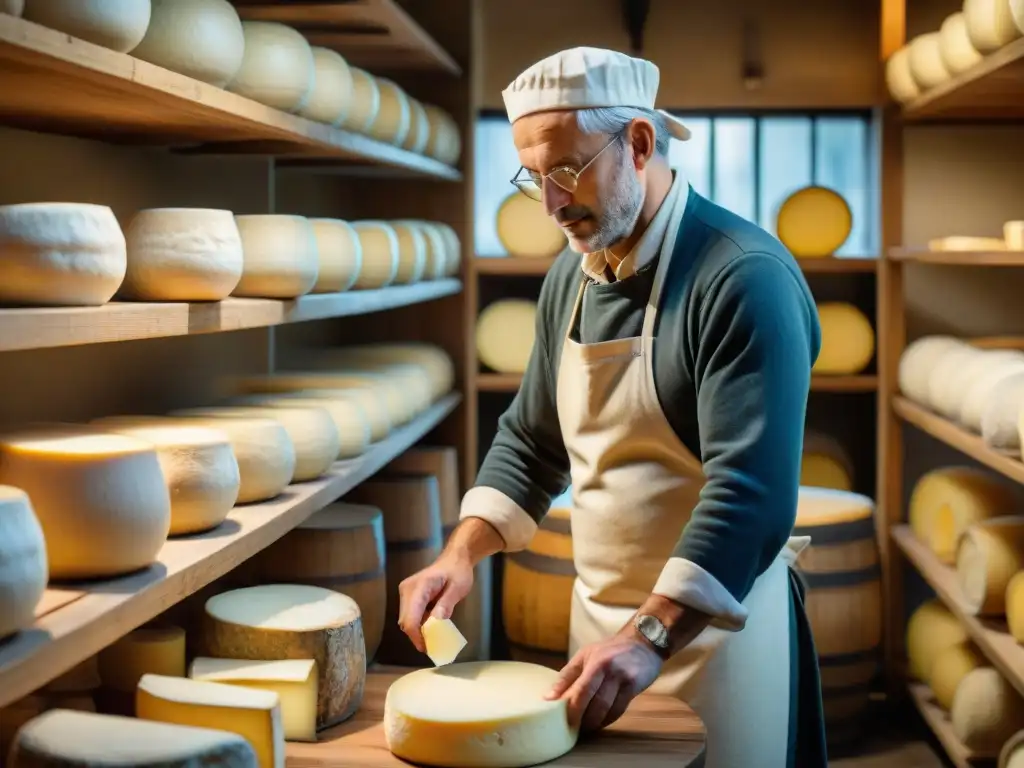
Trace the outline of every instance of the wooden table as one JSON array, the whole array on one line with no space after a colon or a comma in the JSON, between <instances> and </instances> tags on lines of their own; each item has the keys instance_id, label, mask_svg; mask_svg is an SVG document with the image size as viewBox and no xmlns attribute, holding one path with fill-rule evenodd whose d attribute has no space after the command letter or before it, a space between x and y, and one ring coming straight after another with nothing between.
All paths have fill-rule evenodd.
<instances>
[{"instance_id":1,"label":"wooden table","mask_svg":"<svg viewBox=\"0 0 1024 768\"><path fill-rule=\"evenodd\" d=\"M677 700L669 697L643 694L636 698L622 718L598 736L581 741L573 751L559 759L544 764L545 768L621 768L636 766L647 768L684 768L695 765L704 748L704 733L702 723L693 711ZM382 723L385 695L392 682L410 670L396 667L377 667L368 675L361 709L347 722L320 734L320 740L317 744L289 743L287 749L287 768L408 768L410 764L392 755L386 745Z\"/></svg>"}]
</instances>

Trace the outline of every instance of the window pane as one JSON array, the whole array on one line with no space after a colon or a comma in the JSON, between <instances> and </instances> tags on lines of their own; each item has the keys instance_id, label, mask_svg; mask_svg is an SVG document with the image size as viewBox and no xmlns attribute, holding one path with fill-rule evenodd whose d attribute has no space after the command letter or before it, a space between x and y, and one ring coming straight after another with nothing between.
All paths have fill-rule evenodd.
<instances>
[{"instance_id":1,"label":"window pane","mask_svg":"<svg viewBox=\"0 0 1024 768\"><path fill-rule=\"evenodd\" d=\"M683 142L672 140L669 144L669 162L671 166L678 168L686 174L689 182L697 193L707 197L711 195L711 164L710 160L711 144L711 120L707 117L680 115L691 132L690 140Z\"/></svg>"},{"instance_id":2,"label":"window pane","mask_svg":"<svg viewBox=\"0 0 1024 768\"><path fill-rule=\"evenodd\" d=\"M812 123L809 117L767 117L762 119L760 141L760 187L758 191L760 204L759 223L761 227L776 235L776 219L779 207L791 193L812 183Z\"/></svg>"},{"instance_id":3,"label":"window pane","mask_svg":"<svg viewBox=\"0 0 1024 768\"><path fill-rule=\"evenodd\" d=\"M475 188L474 214L475 246L477 254L483 256L500 256L506 253L497 237L496 220L497 212L503 200L511 194L519 194L509 182L518 170L520 165L513 141L511 125L505 117L481 117L476 125L474 175Z\"/></svg>"},{"instance_id":4,"label":"window pane","mask_svg":"<svg viewBox=\"0 0 1024 768\"><path fill-rule=\"evenodd\" d=\"M712 189L714 202L749 220L755 220L755 180L754 157L755 120L751 118L715 118L714 123L714 175Z\"/></svg>"},{"instance_id":5,"label":"window pane","mask_svg":"<svg viewBox=\"0 0 1024 768\"><path fill-rule=\"evenodd\" d=\"M870 220L868 148L868 124L864 118L845 117L823 117L816 120L816 183L833 189L845 198L851 209L853 220L853 227L850 236L841 248L837 251L837 255L870 255L872 251L871 233L874 225Z\"/></svg>"}]
</instances>

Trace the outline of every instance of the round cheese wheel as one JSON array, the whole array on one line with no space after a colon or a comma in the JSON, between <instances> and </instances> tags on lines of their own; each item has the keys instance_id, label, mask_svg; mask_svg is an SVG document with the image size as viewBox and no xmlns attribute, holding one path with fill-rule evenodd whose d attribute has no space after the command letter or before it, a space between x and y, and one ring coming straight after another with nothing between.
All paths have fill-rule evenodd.
<instances>
[{"instance_id":1,"label":"round cheese wheel","mask_svg":"<svg viewBox=\"0 0 1024 768\"><path fill-rule=\"evenodd\" d=\"M928 240L928 248L932 251L979 252L1001 251L1006 250L1006 244L1004 240L998 238L967 236L950 236Z\"/></svg>"},{"instance_id":2,"label":"round cheese wheel","mask_svg":"<svg viewBox=\"0 0 1024 768\"><path fill-rule=\"evenodd\" d=\"M148 29L140 44L131 51L131 55L164 68L222 88L235 77L242 64L245 48L245 39L239 15L232 4L226 0L152 0L152 14Z\"/></svg>"},{"instance_id":3,"label":"round cheese wheel","mask_svg":"<svg viewBox=\"0 0 1024 768\"><path fill-rule=\"evenodd\" d=\"M227 86L228 90L285 112L296 112L305 106L312 95L315 81L315 66L313 52L305 37L291 27L276 22L254 21L243 21L244 43L244 54L241 66Z\"/></svg>"},{"instance_id":4,"label":"round cheese wheel","mask_svg":"<svg viewBox=\"0 0 1024 768\"><path fill-rule=\"evenodd\" d=\"M901 354L898 370L898 382L901 393L912 400L924 405L930 405L929 392L933 372L949 350L968 346L964 341L949 336L935 335L920 338L910 343Z\"/></svg>"},{"instance_id":5,"label":"round cheese wheel","mask_svg":"<svg viewBox=\"0 0 1024 768\"><path fill-rule=\"evenodd\" d=\"M504 299L489 304L478 316L475 338L478 359L484 366L501 373L524 373L528 364L535 340L537 303L531 300L519 299Z\"/></svg>"},{"instance_id":6,"label":"round cheese wheel","mask_svg":"<svg viewBox=\"0 0 1024 768\"><path fill-rule=\"evenodd\" d=\"M928 389L926 404L938 413L949 416L959 413L960 399L962 391L962 381L961 376L967 366L982 357L983 351L971 345L954 346L945 351L933 368L927 385Z\"/></svg>"},{"instance_id":7,"label":"round cheese wheel","mask_svg":"<svg viewBox=\"0 0 1024 768\"><path fill-rule=\"evenodd\" d=\"M1022 34L1024 34L1024 0L1009 0L1010 11L1015 24ZM1022 752L1022 757L1024 757L1024 752Z\"/></svg>"},{"instance_id":8,"label":"round cheese wheel","mask_svg":"<svg viewBox=\"0 0 1024 768\"><path fill-rule=\"evenodd\" d=\"M945 69L952 75L957 75L971 68L981 61L983 55L973 46L967 31L966 20L962 11L952 14L945 19L940 30L940 55Z\"/></svg>"},{"instance_id":9,"label":"round cheese wheel","mask_svg":"<svg viewBox=\"0 0 1024 768\"><path fill-rule=\"evenodd\" d=\"M818 305L819 322L821 327L821 345L819 355L811 370L816 374L827 375L851 375L859 373L867 367L874 355L875 349L875 333L870 321L859 308L844 302L826 302Z\"/></svg>"},{"instance_id":10,"label":"round cheese wheel","mask_svg":"<svg viewBox=\"0 0 1024 768\"><path fill-rule=\"evenodd\" d=\"M381 104L381 95L375 78L363 69L350 66L349 71L352 78L352 93L351 102L348 109L342 118L341 126L349 130L365 134L375 120Z\"/></svg>"},{"instance_id":11,"label":"round cheese wheel","mask_svg":"<svg viewBox=\"0 0 1024 768\"><path fill-rule=\"evenodd\" d=\"M376 81L379 94L379 110L367 129L369 135L381 141L401 146L409 133L411 116L408 97L398 85L389 79L377 77Z\"/></svg>"},{"instance_id":12,"label":"round cheese wheel","mask_svg":"<svg viewBox=\"0 0 1024 768\"><path fill-rule=\"evenodd\" d=\"M293 299L306 294L313 289L318 279L319 259L316 236L309 220L304 217L291 215L244 215L235 217L241 239L243 252L243 274L231 295L242 297Z\"/></svg>"},{"instance_id":13,"label":"round cheese wheel","mask_svg":"<svg viewBox=\"0 0 1024 768\"><path fill-rule=\"evenodd\" d=\"M853 467L851 458L845 448L831 436L810 430L805 433L802 457L800 486L826 488L845 491L853 491Z\"/></svg>"},{"instance_id":14,"label":"round cheese wheel","mask_svg":"<svg viewBox=\"0 0 1024 768\"><path fill-rule=\"evenodd\" d=\"M150 444L134 438L71 425L32 429L0 437L0 483L22 488L29 496L44 533L51 580L114 577L152 565L166 539L171 521L171 503L157 454Z\"/></svg>"},{"instance_id":15,"label":"round cheese wheel","mask_svg":"<svg viewBox=\"0 0 1024 768\"><path fill-rule=\"evenodd\" d=\"M426 247L425 266L423 279L438 279L443 276L449 260L448 253L448 242L442 229L434 222L415 220L402 220L402 223L412 223L420 226L425 237Z\"/></svg>"},{"instance_id":16,"label":"round cheese wheel","mask_svg":"<svg viewBox=\"0 0 1024 768\"><path fill-rule=\"evenodd\" d=\"M965 676L975 669L987 664L985 656L969 641L947 647L936 655L929 674L929 686L939 706L948 711L952 705L956 690Z\"/></svg>"},{"instance_id":17,"label":"round cheese wheel","mask_svg":"<svg viewBox=\"0 0 1024 768\"><path fill-rule=\"evenodd\" d=\"M312 289L311 293L325 293L346 291L352 288L359 276L362 265L362 249L358 235L349 223L343 220L319 218L310 220L313 229L318 257L318 270L317 279Z\"/></svg>"},{"instance_id":18,"label":"round cheese wheel","mask_svg":"<svg viewBox=\"0 0 1024 768\"><path fill-rule=\"evenodd\" d=\"M779 209L776 222L776 230L778 238L796 258L813 258L833 255L847 240L852 229L852 213L844 198L833 190L819 186L809 186L798 190L785 199Z\"/></svg>"},{"instance_id":19,"label":"round cheese wheel","mask_svg":"<svg viewBox=\"0 0 1024 768\"><path fill-rule=\"evenodd\" d=\"M1020 456L1021 450L1020 435L1018 431L1018 417L1024 406L1024 371L1012 373L1002 378L990 390L988 400L982 413L980 432L985 443L991 447L1003 451L1008 451Z\"/></svg>"},{"instance_id":20,"label":"round cheese wheel","mask_svg":"<svg viewBox=\"0 0 1024 768\"><path fill-rule=\"evenodd\" d=\"M933 401L932 407L938 412L950 419L957 419L964 411L972 387L996 366L1006 362L1020 362L1022 353L1017 350L984 350L972 347L973 353L966 353L955 358L958 364L955 368L945 362L936 369L936 377L943 376L943 381L933 381L931 389Z\"/></svg>"},{"instance_id":21,"label":"round cheese wheel","mask_svg":"<svg viewBox=\"0 0 1024 768\"><path fill-rule=\"evenodd\" d=\"M33 625L35 618L35 610L46 588L48 576L48 565L43 531L26 493L22 489L0 485L0 640Z\"/></svg>"},{"instance_id":22,"label":"round cheese wheel","mask_svg":"<svg viewBox=\"0 0 1024 768\"><path fill-rule=\"evenodd\" d=\"M24 0L0 0L0 13L5 13L12 16L19 17L23 14L24 8Z\"/></svg>"},{"instance_id":23,"label":"round cheese wheel","mask_svg":"<svg viewBox=\"0 0 1024 768\"><path fill-rule=\"evenodd\" d=\"M1003 228L1005 245L1008 250L1019 251L1024 250L1024 220L1012 220L1004 223Z\"/></svg>"},{"instance_id":24,"label":"round cheese wheel","mask_svg":"<svg viewBox=\"0 0 1024 768\"><path fill-rule=\"evenodd\" d=\"M1015 23L1009 0L964 0L963 11L970 40L976 49L983 54L991 53L999 49L1021 36L1021 31Z\"/></svg>"},{"instance_id":25,"label":"round cheese wheel","mask_svg":"<svg viewBox=\"0 0 1024 768\"><path fill-rule=\"evenodd\" d=\"M1011 577L1024 568L1024 518L1008 516L983 520L966 528L958 542L956 565L957 578L967 608L976 615L1000 616L1005 613L1006 588Z\"/></svg>"},{"instance_id":26,"label":"round cheese wheel","mask_svg":"<svg viewBox=\"0 0 1024 768\"><path fill-rule=\"evenodd\" d=\"M953 732L962 744L970 750L985 754L997 755L1005 742L1024 726L1024 700L1000 672L989 666L982 666L967 673L958 685L950 710L950 716Z\"/></svg>"},{"instance_id":27,"label":"round cheese wheel","mask_svg":"<svg viewBox=\"0 0 1024 768\"><path fill-rule=\"evenodd\" d=\"M940 51L940 32L929 32L916 37L909 43L909 63L911 75L921 90L933 88L950 79L950 74L943 62Z\"/></svg>"},{"instance_id":28,"label":"round cheese wheel","mask_svg":"<svg viewBox=\"0 0 1024 768\"><path fill-rule=\"evenodd\" d=\"M393 227L387 222L375 220L352 221L361 245L362 255L362 267L353 287L357 289L374 289L386 287L394 281L398 273L400 258L400 246L398 237Z\"/></svg>"},{"instance_id":29,"label":"round cheese wheel","mask_svg":"<svg viewBox=\"0 0 1024 768\"><path fill-rule=\"evenodd\" d=\"M233 214L227 210L169 208L142 210L133 217L125 233L127 249L127 270L118 294L122 299L143 301L218 301L228 297L238 284L243 272L242 242Z\"/></svg>"},{"instance_id":30,"label":"round cheese wheel","mask_svg":"<svg viewBox=\"0 0 1024 768\"><path fill-rule=\"evenodd\" d=\"M424 105L412 96L407 96L410 110L410 125L409 130L402 144L403 148L419 154L424 154L430 138L430 125Z\"/></svg>"},{"instance_id":31,"label":"round cheese wheel","mask_svg":"<svg viewBox=\"0 0 1024 768\"><path fill-rule=\"evenodd\" d=\"M1024 372L1024 351L1009 355L996 357L985 356L973 371L971 378L965 391L958 417L960 423L974 432L981 432L983 416L993 400L993 393L1002 381L1018 373Z\"/></svg>"},{"instance_id":32,"label":"round cheese wheel","mask_svg":"<svg viewBox=\"0 0 1024 768\"><path fill-rule=\"evenodd\" d=\"M433 344L418 342L392 342L380 344L366 344L319 351L312 361L315 367L327 369L366 365L376 365L392 363L399 363L420 366L432 385L432 395L435 400L452 390L455 380L455 370L453 360L443 348Z\"/></svg>"},{"instance_id":33,"label":"round cheese wheel","mask_svg":"<svg viewBox=\"0 0 1024 768\"><path fill-rule=\"evenodd\" d=\"M346 388L328 389L310 389L273 393L273 397L279 400L292 398L299 400L307 399L342 400L354 402L360 408L369 426L370 440L376 442L385 438L391 430L391 419L387 399L380 390L356 386Z\"/></svg>"},{"instance_id":34,"label":"round cheese wheel","mask_svg":"<svg viewBox=\"0 0 1024 768\"><path fill-rule=\"evenodd\" d=\"M148 674L184 677L186 672L186 633L181 627L164 625L152 625L137 628L104 649L98 654L100 675L104 686L112 690L133 695L142 676Z\"/></svg>"},{"instance_id":35,"label":"round cheese wheel","mask_svg":"<svg viewBox=\"0 0 1024 768\"><path fill-rule=\"evenodd\" d=\"M533 200L518 192L513 192L503 201L498 210L496 224L497 237L510 256L524 258L549 258L555 256L566 247L567 239L561 227L546 212L542 203Z\"/></svg>"},{"instance_id":36,"label":"round cheese wheel","mask_svg":"<svg viewBox=\"0 0 1024 768\"><path fill-rule=\"evenodd\" d=\"M353 458L365 453L371 441L371 432L369 420L360 404L353 399L324 397L309 393L291 393L287 396L269 394L244 396L231 400L232 404L292 408L299 406L323 407L329 414L338 432L340 445L337 459Z\"/></svg>"},{"instance_id":37,"label":"round cheese wheel","mask_svg":"<svg viewBox=\"0 0 1024 768\"><path fill-rule=\"evenodd\" d=\"M886 63L885 72L886 85L892 97L897 101L903 103L909 102L920 96L920 89L910 72L909 48L904 46L891 55Z\"/></svg>"},{"instance_id":38,"label":"round cheese wheel","mask_svg":"<svg viewBox=\"0 0 1024 768\"><path fill-rule=\"evenodd\" d=\"M430 128L430 136L426 150L427 155L449 165L456 165L461 155L461 137L458 125L454 119L449 113L434 105L424 104L424 108Z\"/></svg>"},{"instance_id":39,"label":"round cheese wheel","mask_svg":"<svg viewBox=\"0 0 1024 768\"><path fill-rule=\"evenodd\" d=\"M1024 571L1020 571L1011 578L1007 585L1005 600L1006 620L1010 635L1020 644L1024 644Z\"/></svg>"},{"instance_id":40,"label":"round cheese wheel","mask_svg":"<svg viewBox=\"0 0 1024 768\"><path fill-rule=\"evenodd\" d=\"M445 254L445 276L454 276L459 275L461 259L461 242L455 229L450 225L444 222L433 222L434 227L439 231L446 245Z\"/></svg>"},{"instance_id":41,"label":"round cheese wheel","mask_svg":"<svg viewBox=\"0 0 1024 768\"><path fill-rule=\"evenodd\" d=\"M303 117L333 126L339 125L349 108L353 98L353 78L346 60L337 52L323 47L313 46L312 51L315 71L313 89L304 105L298 111Z\"/></svg>"},{"instance_id":42,"label":"round cheese wheel","mask_svg":"<svg viewBox=\"0 0 1024 768\"><path fill-rule=\"evenodd\" d=\"M931 599L920 605L911 615L908 621L906 632L906 644L910 674L918 680L927 683L937 656L948 648L969 641L966 630L956 617L937 599Z\"/></svg>"},{"instance_id":43,"label":"round cheese wheel","mask_svg":"<svg viewBox=\"0 0 1024 768\"><path fill-rule=\"evenodd\" d=\"M399 262L395 279L395 283L406 284L413 283L425 278L432 279L443 275L443 262L440 276L435 273L438 264L429 264L432 269L429 273L427 267L428 245L424 227L416 223L408 221L389 221L397 237L399 246Z\"/></svg>"},{"instance_id":44,"label":"round cheese wheel","mask_svg":"<svg viewBox=\"0 0 1024 768\"><path fill-rule=\"evenodd\" d=\"M938 515L945 510L951 515L946 525L955 525L958 520L964 528L973 521L995 517L1010 510L1014 499L1012 491L1007 485L989 473L977 468L962 466L948 466L932 470L923 475L914 486L910 499L908 518L912 531L919 540L927 543L933 541Z\"/></svg>"},{"instance_id":45,"label":"round cheese wheel","mask_svg":"<svg viewBox=\"0 0 1024 768\"><path fill-rule=\"evenodd\" d=\"M113 2L109 0L34 0L25 4L22 15L27 20L55 30L122 53L128 53L143 40L151 20L151 0L133 0L129 2Z\"/></svg>"},{"instance_id":46,"label":"round cheese wheel","mask_svg":"<svg viewBox=\"0 0 1024 768\"><path fill-rule=\"evenodd\" d=\"M106 206L72 203L27 203L0 207L0 303L9 304L53 306L96 306L104 304L113 297L125 276L127 265L125 237L112 210Z\"/></svg>"}]
</instances>

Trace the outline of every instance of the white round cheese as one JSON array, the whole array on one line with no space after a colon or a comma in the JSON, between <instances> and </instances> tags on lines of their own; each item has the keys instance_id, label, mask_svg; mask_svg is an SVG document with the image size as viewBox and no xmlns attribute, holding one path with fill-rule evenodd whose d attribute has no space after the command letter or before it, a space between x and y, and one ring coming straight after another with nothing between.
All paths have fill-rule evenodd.
<instances>
[{"instance_id":1,"label":"white round cheese","mask_svg":"<svg viewBox=\"0 0 1024 768\"><path fill-rule=\"evenodd\" d=\"M316 236L309 220L304 217L291 215L244 215L235 217L241 239L243 252L243 273L232 295L242 297L293 299L310 292L317 282L319 265Z\"/></svg>"},{"instance_id":2,"label":"white round cheese","mask_svg":"<svg viewBox=\"0 0 1024 768\"><path fill-rule=\"evenodd\" d=\"M813 373L825 375L855 375L864 370L875 355L875 333L870 321L860 309L846 302L822 302L817 307L821 329L821 343L819 355L812 368Z\"/></svg>"},{"instance_id":3,"label":"white round cheese","mask_svg":"<svg viewBox=\"0 0 1024 768\"><path fill-rule=\"evenodd\" d=\"M72 203L28 203L0 207L0 303L11 304L55 306L96 306L104 304L113 297L125 276L127 259L125 237L112 210L106 206Z\"/></svg>"},{"instance_id":4,"label":"white round cheese","mask_svg":"<svg viewBox=\"0 0 1024 768\"><path fill-rule=\"evenodd\" d=\"M435 272L437 264L428 264L427 260L428 252L428 244L424 226L413 222L405 221L390 221L391 225L397 237L399 246L399 262L395 282L402 284L414 283L422 279L434 279L443 275ZM443 267L443 262L439 265Z\"/></svg>"},{"instance_id":5,"label":"white round cheese","mask_svg":"<svg viewBox=\"0 0 1024 768\"><path fill-rule=\"evenodd\" d=\"M1022 353L1016 350L983 350L975 349L973 354L969 353L954 359L959 360L957 367L942 368L936 370L936 378L941 375L945 378L940 382L932 382L933 409L950 419L957 420L964 412L972 387L996 366L1008 362L1020 362ZM978 407L978 403L970 403L972 411Z\"/></svg>"},{"instance_id":6,"label":"white round cheese","mask_svg":"<svg viewBox=\"0 0 1024 768\"><path fill-rule=\"evenodd\" d=\"M950 78L950 74L943 63L940 51L940 32L929 32L916 37L909 43L909 63L911 75L920 89L926 90L937 86Z\"/></svg>"},{"instance_id":7,"label":"white round cheese","mask_svg":"<svg viewBox=\"0 0 1024 768\"><path fill-rule=\"evenodd\" d=\"M566 246L567 240L562 228L546 212L543 203L531 199L517 191L512 193L503 201L498 210L496 223L497 237L510 256L525 258L549 258L555 256Z\"/></svg>"},{"instance_id":8,"label":"white round cheese","mask_svg":"<svg viewBox=\"0 0 1024 768\"><path fill-rule=\"evenodd\" d=\"M359 276L362 266L362 248L360 240L356 232L348 222L337 219L319 218L310 220L314 234L318 257L318 276L311 293L326 293L347 291L352 288Z\"/></svg>"},{"instance_id":9,"label":"white round cheese","mask_svg":"<svg viewBox=\"0 0 1024 768\"><path fill-rule=\"evenodd\" d=\"M945 19L940 30L940 55L946 69L953 75L961 73L981 62L982 56L972 44L967 31L966 22L963 12L956 12Z\"/></svg>"},{"instance_id":10,"label":"white round cheese","mask_svg":"<svg viewBox=\"0 0 1024 768\"><path fill-rule=\"evenodd\" d=\"M886 63L885 70L886 85L892 97L897 101L903 103L909 102L920 96L920 89L911 74L909 56L909 48L904 46L891 55Z\"/></svg>"},{"instance_id":11,"label":"white round cheese","mask_svg":"<svg viewBox=\"0 0 1024 768\"><path fill-rule=\"evenodd\" d=\"M400 246L397 234L389 223L376 220L365 220L352 222L361 244L362 256L362 264L359 276L352 287L359 289L373 289L386 287L394 281L397 275L400 261Z\"/></svg>"},{"instance_id":12,"label":"white round cheese","mask_svg":"<svg viewBox=\"0 0 1024 768\"><path fill-rule=\"evenodd\" d=\"M29 627L34 623L35 610L46 588L48 576L48 565L43 531L27 496L22 489L0 485L0 640Z\"/></svg>"},{"instance_id":13,"label":"white round cheese","mask_svg":"<svg viewBox=\"0 0 1024 768\"><path fill-rule=\"evenodd\" d=\"M309 119L333 126L337 126L345 116L353 97L353 78L346 60L338 52L322 47L312 46L315 70L313 90L304 106L299 110L299 114Z\"/></svg>"},{"instance_id":14,"label":"white round cheese","mask_svg":"<svg viewBox=\"0 0 1024 768\"><path fill-rule=\"evenodd\" d=\"M963 10L968 34L974 47L984 55L995 51L1021 36L1021 31L1014 22L1009 0L964 0Z\"/></svg>"},{"instance_id":15,"label":"white round cheese","mask_svg":"<svg viewBox=\"0 0 1024 768\"><path fill-rule=\"evenodd\" d=\"M576 744L578 732L569 725L566 699L548 701L543 698L558 679L558 671L538 665L512 661L485 661L457 664L414 671L396 680L388 690L385 701L384 730L389 750L399 758L419 764L452 768L517 768L547 762L569 752Z\"/></svg>"},{"instance_id":16,"label":"white round cheese","mask_svg":"<svg viewBox=\"0 0 1024 768\"><path fill-rule=\"evenodd\" d=\"M147 32L141 43L131 51L131 55L164 68L219 87L224 87L236 75L242 64L245 47L245 40L241 21L233 5L226 0L152 0L152 16Z\"/></svg>"},{"instance_id":17,"label":"white round cheese","mask_svg":"<svg viewBox=\"0 0 1024 768\"><path fill-rule=\"evenodd\" d=\"M260 21L243 21L244 43L244 54L241 66L227 86L228 90L285 112L297 112L307 103L313 92L315 80L315 66L313 53L309 44L300 33L284 24Z\"/></svg>"},{"instance_id":18,"label":"white round cheese","mask_svg":"<svg viewBox=\"0 0 1024 768\"><path fill-rule=\"evenodd\" d=\"M985 443L991 447L1003 451L1011 451L1019 455L1021 451L1020 436L1018 432L1018 416L1024 408L1024 371L1013 373L999 380L989 393L989 398L982 413L980 432Z\"/></svg>"},{"instance_id":19,"label":"white round cheese","mask_svg":"<svg viewBox=\"0 0 1024 768\"><path fill-rule=\"evenodd\" d=\"M435 105L424 104L424 108L430 127L430 138L427 145L426 154L448 165L456 165L461 155L461 137L458 125L450 114Z\"/></svg>"},{"instance_id":20,"label":"white round cheese","mask_svg":"<svg viewBox=\"0 0 1024 768\"><path fill-rule=\"evenodd\" d=\"M27 20L118 52L127 53L136 47L145 36L151 17L151 0L43 0L33 0L24 4L23 17Z\"/></svg>"},{"instance_id":21,"label":"white round cheese","mask_svg":"<svg viewBox=\"0 0 1024 768\"><path fill-rule=\"evenodd\" d=\"M475 336L477 354L481 363L494 371L505 373L525 373L535 341L537 303L531 300L519 299L503 299L490 304L479 314Z\"/></svg>"},{"instance_id":22,"label":"white round cheese","mask_svg":"<svg viewBox=\"0 0 1024 768\"><path fill-rule=\"evenodd\" d=\"M950 712L953 733L968 750L987 754L997 754L1005 742L1024 726L1024 700L998 670L986 665L973 670L964 676L955 693Z\"/></svg>"},{"instance_id":23,"label":"white round cheese","mask_svg":"<svg viewBox=\"0 0 1024 768\"><path fill-rule=\"evenodd\" d=\"M972 375L965 391L958 416L958 421L973 432L980 433L984 414L993 401L993 394L1002 381L1019 373L1024 373L1024 352L982 360Z\"/></svg>"},{"instance_id":24,"label":"white round cheese","mask_svg":"<svg viewBox=\"0 0 1024 768\"><path fill-rule=\"evenodd\" d=\"M363 454L369 446L371 439L371 431L368 417L359 403L350 398L334 398L309 394L291 393L287 396L270 394L245 396L232 400L232 404L290 408L304 406L322 407L329 413L334 424L338 431L340 446L337 459L353 458Z\"/></svg>"},{"instance_id":25,"label":"white round cheese","mask_svg":"<svg viewBox=\"0 0 1024 768\"><path fill-rule=\"evenodd\" d=\"M444 234L440 226L434 222L415 219L404 219L390 222L394 225L405 225L418 228L423 237L424 251L424 264L422 273L418 279L428 280L439 279L445 276L448 259L447 251L448 245Z\"/></svg>"},{"instance_id":26,"label":"white round cheese","mask_svg":"<svg viewBox=\"0 0 1024 768\"><path fill-rule=\"evenodd\" d=\"M956 346L945 352L933 367L927 385L927 394L925 402L931 409L949 417L959 412L960 385L959 376L964 367L983 353L979 349L970 345Z\"/></svg>"},{"instance_id":27,"label":"white round cheese","mask_svg":"<svg viewBox=\"0 0 1024 768\"><path fill-rule=\"evenodd\" d=\"M350 66L349 70L352 78L352 96L349 108L343 117L340 126L349 130L365 134L376 118L381 102L381 95L375 78L363 69Z\"/></svg>"},{"instance_id":28,"label":"white round cheese","mask_svg":"<svg viewBox=\"0 0 1024 768\"><path fill-rule=\"evenodd\" d=\"M403 90L395 83L389 79L377 77L376 81L380 98L378 112L366 131L373 137L384 142L401 146L409 133L411 116L408 98Z\"/></svg>"},{"instance_id":29,"label":"white round cheese","mask_svg":"<svg viewBox=\"0 0 1024 768\"><path fill-rule=\"evenodd\" d=\"M901 393L917 403L930 406L929 389L934 370L949 351L967 346L963 341L949 336L935 335L920 338L910 343L901 354L898 370L898 382Z\"/></svg>"},{"instance_id":30,"label":"white round cheese","mask_svg":"<svg viewBox=\"0 0 1024 768\"><path fill-rule=\"evenodd\" d=\"M430 137L430 125L424 105L412 96L407 96L410 110L410 128L402 144L403 148L419 154L424 154Z\"/></svg>"},{"instance_id":31,"label":"white round cheese","mask_svg":"<svg viewBox=\"0 0 1024 768\"><path fill-rule=\"evenodd\" d=\"M446 245L445 252L445 276L455 276L459 274L461 259L461 242L454 228L450 225L444 222L433 222L434 226L438 229Z\"/></svg>"},{"instance_id":32,"label":"white round cheese","mask_svg":"<svg viewBox=\"0 0 1024 768\"><path fill-rule=\"evenodd\" d=\"M170 500L156 452L149 444L135 438L102 432L92 428L63 426L32 429L0 437L0 483L16 486L28 494L44 533L51 580L111 577L124 574L152 565L168 535L171 516Z\"/></svg>"},{"instance_id":33,"label":"white round cheese","mask_svg":"<svg viewBox=\"0 0 1024 768\"><path fill-rule=\"evenodd\" d=\"M128 300L149 301L218 301L228 297L238 284L243 272L243 256L242 243L233 214L226 210L166 208L139 211L132 219L125 233L127 248L127 271L117 296Z\"/></svg>"}]
</instances>

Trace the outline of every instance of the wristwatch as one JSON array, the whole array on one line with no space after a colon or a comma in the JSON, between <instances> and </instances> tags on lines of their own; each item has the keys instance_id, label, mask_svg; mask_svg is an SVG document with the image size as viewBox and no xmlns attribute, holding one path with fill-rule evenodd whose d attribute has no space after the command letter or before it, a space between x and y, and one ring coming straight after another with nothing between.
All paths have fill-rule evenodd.
<instances>
[{"instance_id":1,"label":"wristwatch","mask_svg":"<svg viewBox=\"0 0 1024 768\"><path fill-rule=\"evenodd\" d=\"M668 630L658 618L652 615L644 614L638 614L633 621L633 626L654 648L663 658L667 656L670 648L670 639Z\"/></svg>"}]
</instances>

